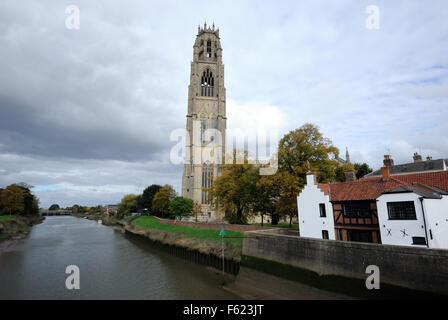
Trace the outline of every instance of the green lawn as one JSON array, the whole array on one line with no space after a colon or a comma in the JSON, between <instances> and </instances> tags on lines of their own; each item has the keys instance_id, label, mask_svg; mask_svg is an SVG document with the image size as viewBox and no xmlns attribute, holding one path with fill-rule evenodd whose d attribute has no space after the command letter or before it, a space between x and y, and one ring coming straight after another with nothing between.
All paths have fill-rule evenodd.
<instances>
[{"instance_id":1,"label":"green lawn","mask_svg":"<svg viewBox=\"0 0 448 320\"><path fill-rule=\"evenodd\" d=\"M269 223L263 223L263 226L266 227L272 227L285 228L289 228L289 223L285 222L280 222L276 225L273 225ZM291 225L291 229L298 229L298 224L294 224L294 223ZM255 224L252 225L261 226L261 223L257 223Z\"/></svg>"},{"instance_id":2,"label":"green lawn","mask_svg":"<svg viewBox=\"0 0 448 320\"><path fill-rule=\"evenodd\" d=\"M17 216L15 215L1 215L0 218L0 220L10 220L17 219Z\"/></svg>"},{"instance_id":3,"label":"green lawn","mask_svg":"<svg viewBox=\"0 0 448 320\"><path fill-rule=\"evenodd\" d=\"M185 226L170 224L164 224L158 221L154 217L146 216L142 216L144 217L139 217L133 220L134 225L140 228L145 229L154 229L172 233L179 233L188 238L204 241L211 242L221 242L221 237L219 236L220 230L197 228ZM233 238L235 239L228 238L224 241L230 241L234 247L242 247L242 238ZM244 234L240 232L228 231L226 230L226 236L241 236Z\"/></svg>"}]
</instances>

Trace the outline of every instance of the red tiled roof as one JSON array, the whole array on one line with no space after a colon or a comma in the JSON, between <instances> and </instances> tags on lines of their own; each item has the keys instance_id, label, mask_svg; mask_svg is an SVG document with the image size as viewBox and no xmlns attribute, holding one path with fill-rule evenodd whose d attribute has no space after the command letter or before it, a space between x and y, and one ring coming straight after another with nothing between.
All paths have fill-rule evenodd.
<instances>
[{"instance_id":1,"label":"red tiled roof","mask_svg":"<svg viewBox=\"0 0 448 320\"><path fill-rule=\"evenodd\" d=\"M393 175L392 177L401 181L407 184L412 184L417 183L426 185L436 187L443 190L448 192L448 171L440 171L438 172L433 172L421 173L409 174Z\"/></svg>"},{"instance_id":2,"label":"red tiled roof","mask_svg":"<svg viewBox=\"0 0 448 320\"><path fill-rule=\"evenodd\" d=\"M329 195L329 185L327 184L318 184L318 188L319 188L323 191L325 195Z\"/></svg>"},{"instance_id":3,"label":"red tiled roof","mask_svg":"<svg viewBox=\"0 0 448 320\"><path fill-rule=\"evenodd\" d=\"M412 174L400 175L392 175L389 179L385 180L380 176L361 179L359 181L336 183L328 185L331 201L367 200L373 200L379 197L382 193L390 191L400 186L405 187L408 185L412 185L417 183L436 187L445 191L448 191L448 171L442 171L440 172L433 172ZM319 184L319 188L323 189L324 187Z\"/></svg>"}]
</instances>

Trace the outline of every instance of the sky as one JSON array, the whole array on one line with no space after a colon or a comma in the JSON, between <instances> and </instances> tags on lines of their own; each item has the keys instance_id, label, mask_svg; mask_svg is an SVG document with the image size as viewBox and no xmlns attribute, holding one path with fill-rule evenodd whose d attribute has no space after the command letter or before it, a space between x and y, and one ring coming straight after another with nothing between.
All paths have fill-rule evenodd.
<instances>
[{"instance_id":1,"label":"sky","mask_svg":"<svg viewBox=\"0 0 448 320\"><path fill-rule=\"evenodd\" d=\"M366 162L375 170L381 166L384 154L391 154L396 164L411 162L413 153L418 151L423 157L448 158L448 1L308 0L304 1L146 1L80 0L16 1L2 0L0 6L0 188L19 181L31 184L43 208L57 202L60 206L110 204L118 203L126 193L140 193L151 184L171 184L180 193L181 188L182 164L172 164L169 154L176 142L169 139L173 130L185 128L190 67L198 25L206 22L219 28L224 61L228 129L241 129L247 133L259 127L278 132L278 137L307 123L317 124L322 132L344 155L347 147L353 162ZM79 7L79 29L66 28L68 5ZM366 28L366 22L372 14L365 9L374 4L379 10L379 29Z\"/></svg>"}]
</instances>

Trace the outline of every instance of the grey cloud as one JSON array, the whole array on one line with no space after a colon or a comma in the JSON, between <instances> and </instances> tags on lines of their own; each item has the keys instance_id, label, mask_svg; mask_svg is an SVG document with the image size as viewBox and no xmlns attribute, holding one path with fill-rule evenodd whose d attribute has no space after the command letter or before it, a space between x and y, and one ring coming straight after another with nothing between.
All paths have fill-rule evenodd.
<instances>
[{"instance_id":1,"label":"grey cloud","mask_svg":"<svg viewBox=\"0 0 448 320\"><path fill-rule=\"evenodd\" d=\"M118 201L124 193L137 191L152 183L171 183L180 191L181 166L169 164L169 150L175 143L168 140L172 129L184 128L192 47L198 23L214 21L220 29L226 76L227 99L241 105L259 102L276 107L286 120L282 134L307 122L317 123L324 134L343 150L348 146L354 161L365 161L375 168L381 165L383 154L389 149L397 162L407 162L415 150L434 157L448 157L447 122L448 116L446 88L448 81L448 23L445 16L447 2L440 0L426 4L416 1L379 1L381 16L381 30L372 31L365 28L365 11L368 1L217 1L202 3L195 1L74 1L81 9L81 30L72 32L65 28L65 3L58 1L3 1L0 5L0 186L23 180L39 187L42 206L56 202L93 204ZM228 129L245 120L228 118ZM63 189L45 191L45 185L61 185Z\"/></svg>"}]
</instances>

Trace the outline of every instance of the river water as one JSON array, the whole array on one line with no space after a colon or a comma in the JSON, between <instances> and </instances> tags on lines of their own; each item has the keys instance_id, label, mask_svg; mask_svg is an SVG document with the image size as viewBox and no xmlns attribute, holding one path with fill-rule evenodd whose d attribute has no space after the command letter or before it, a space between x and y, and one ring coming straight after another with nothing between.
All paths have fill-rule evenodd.
<instances>
[{"instance_id":1,"label":"river water","mask_svg":"<svg viewBox=\"0 0 448 320\"><path fill-rule=\"evenodd\" d=\"M94 221L67 216L56 217L50 216L41 224L34 226L29 236L13 245L0 255L0 299L235 299L239 298L221 288L222 280L219 275L201 266L185 261L154 248L146 241L127 236L119 230L101 225ZM65 283L70 275L65 273L67 265L77 265L80 271L80 290L67 290Z\"/></svg>"}]
</instances>

